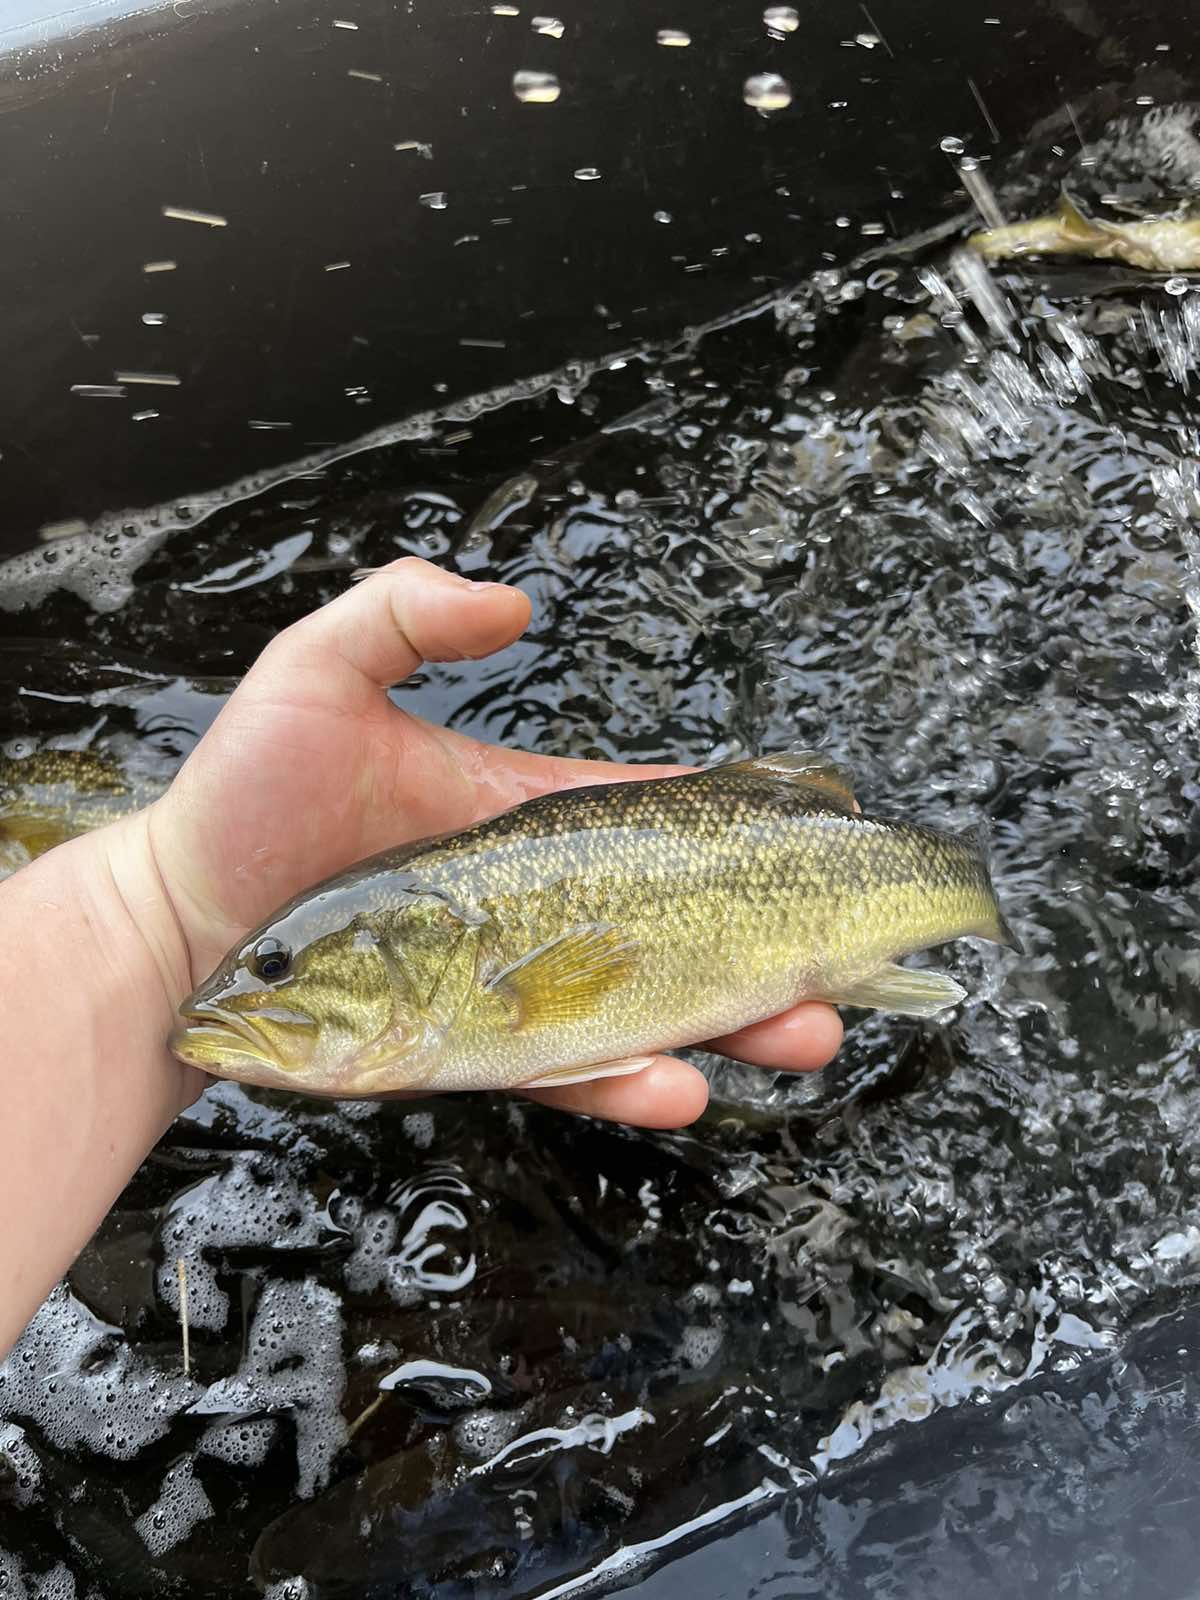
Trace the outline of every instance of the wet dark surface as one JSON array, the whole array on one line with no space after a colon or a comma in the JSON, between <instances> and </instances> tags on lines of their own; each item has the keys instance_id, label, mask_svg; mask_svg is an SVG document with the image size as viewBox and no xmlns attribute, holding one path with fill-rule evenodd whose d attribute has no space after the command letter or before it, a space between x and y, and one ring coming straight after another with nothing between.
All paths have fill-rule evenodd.
<instances>
[{"instance_id":1,"label":"wet dark surface","mask_svg":"<svg viewBox=\"0 0 1200 1600\"><path fill-rule=\"evenodd\" d=\"M584 358L675 334L872 241L897 240L960 208L941 141L955 138L979 156L1018 145L1035 125L1038 171L1144 94L1160 104L1190 92L1195 41L1172 0L1100 7L1069 0L909 0L800 6L796 31L769 38L759 6L725 0L674 0L658 14L637 6L560 6L561 38L532 30L533 7L498 17L487 0L244 5L177 0L118 25L114 6L61 10L17 0L0 20L0 105L7 158L0 184L0 351L7 379L0 394L0 540L8 551L42 527L193 495L455 399ZM743 82L765 69L789 80L792 104L767 118L743 104ZM562 93L554 105L520 104L512 89L516 71L554 72ZM658 45L661 27L687 32L686 49ZM224 227L163 215L163 207L224 220Z\"/></svg>"},{"instance_id":2,"label":"wet dark surface","mask_svg":"<svg viewBox=\"0 0 1200 1600\"><path fill-rule=\"evenodd\" d=\"M1195 384L1200 302L1189 282L1072 265L983 276L934 252L918 263L821 278L757 319L475 419L469 440L398 444L218 510L200 525L104 542L66 573L36 556L2 573L11 604L2 680L11 759L54 739L166 773L273 630L344 587L350 570L406 551L522 584L536 601L530 639L494 662L433 671L401 700L485 737L561 752L703 760L734 748L822 742L856 769L865 806L951 826L992 818L999 886L1027 953L957 946L949 959L973 996L944 1027L859 1019L835 1067L798 1081L714 1063L714 1108L686 1135L643 1135L480 1096L403 1106L310 1106L223 1086L175 1127L0 1373L0 1491L10 1593L61 1563L80 1594L250 1595L249 1572L280 1595L551 1594L594 1571L660 1595L1062 1594L1181 1596L1195 1589L1195 1289L1200 1273L1196 1144L1198 736ZM540 488L496 526L468 532L469 517L505 479L529 472ZM182 1375L177 1260L188 1270L193 1371ZM68 641L75 666L51 664L48 641Z\"/></svg>"}]
</instances>

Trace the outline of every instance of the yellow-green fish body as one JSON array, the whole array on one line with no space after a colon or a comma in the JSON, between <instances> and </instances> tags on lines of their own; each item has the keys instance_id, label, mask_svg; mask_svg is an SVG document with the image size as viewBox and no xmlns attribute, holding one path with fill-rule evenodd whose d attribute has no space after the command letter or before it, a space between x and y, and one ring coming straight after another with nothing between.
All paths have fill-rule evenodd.
<instances>
[{"instance_id":1,"label":"yellow-green fish body","mask_svg":"<svg viewBox=\"0 0 1200 1600\"><path fill-rule=\"evenodd\" d=\"M0 879L57 845L128 814L161 795L167 783L125 773L118 763L95 751L47 748L22 757L0 757Z\"/></svg>"},{"instance_id":2,"label":"yellow-green fish body","mask_svg":"<svg viewBox=\"0 0 1200 1600\"><path fill-rule=\"evenodd\" d=\"M844 772L818 757L803 753L740 762L679 777L572 790L540 797L466 831L383 854L297 898L246 939L185 1005L172 1043L178 1054L220 1075L330 1095L532 1086L637 1070L651 1052L721 1035L813 997L928 1016L963 998L963 990L944 974L899 968L894 958L965 935L1014 943L998 908L979 841L858 815Z\"/></svg>"},{"instance_id":3,"label":"yellow-green fish body","mask_svg":"<svg viewBox=\"0 0 1200 1600\"><path fill-rule=\"evenodd\" d=\"M1116 260L1147 271L1178 272L1200 269L1200 219L1149 218L1119 224L1086 216L1065 194L1056 214L998 227L973 235L967 242L977 253L994 260L1027 255L1062 254Z\"/></svg>"}]
</instances>

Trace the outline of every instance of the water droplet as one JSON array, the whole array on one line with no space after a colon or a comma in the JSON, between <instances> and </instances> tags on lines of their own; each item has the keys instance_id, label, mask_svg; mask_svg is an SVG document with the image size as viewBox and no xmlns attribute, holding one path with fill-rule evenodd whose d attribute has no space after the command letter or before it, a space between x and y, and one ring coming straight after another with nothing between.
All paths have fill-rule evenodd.
<instances>
[{"instance_id":1,"label":"water droplet","mask_svg":"<svg viewBox=\"0 0 1200 1600\"><path fill-rule=\"evenodd\" d=\"M868 49L873 49L881 42L879 36L872 33L863 32L855 35L855 43L859 46Z\"/></svg>"},{"instance_id":2,"label":"water droplet","mask_svg":"<svg viewBox=\"0 0 1200 1600\"><path fill-rule=\"evenodd\" d=\"M673 220L672 214L668 211L659 209L654 212L654 219L657 223L664 224L670 224Z\"/></svg>"},{"instance_id":3,"label":"water droplet","mask_svg":"<svg viewBox=\"0 0 1200 1600\"><path fill-rule=\"evenodd\" d=\"M498 16L516 17L520 14L518 7L508 4L493 4L491 7L492 14Z\"/></svg>"},{"instance_id":4,"label":"water droplet","mask_svg":"<svg viewBox=\"0 0 1200 1600\"><path fill-rule=\"evenodd\" d=\"M575 180L584 181L595 181L601 179L601 173L599 169L595 167L583 167L578 169L574 173Z\"/></svg>"},{"instance_id":5,"label":"water droplet","mask_svg":"<svg viewBox=\"0 0 1200 1600\"><path fill-rule=\"evenodd\" d=\"M1189 283L1187 279L1182 277L1173 277L1166 280L1163 287L1167 293L1177 297L1186 294L1189 288Z\"/></svg>"},{"instance_id":6,"label":"water droplet","mask_svg":"<svg viewBox=\"0 0 1200 1600\"><path fill-rule=\"evenodd\" d=\"M850 217L843 214L838 216L835 220L835 225L842 230L851 226L851 221Z\"/></svg>"},{"instance_id":7,"label":"water droplet","mask_svg":"<svg viewBox=\"0 0 1200 1600\"><path fill-rule=\"evenodd\" d=\"M752 76L746 80L743 90L744 102L753 109L766 113L774 112L785 108L791 103L792 93L788 82L776 73L764 72Z\"/></svg>"},{"instance_id":8,"label":"water droplet","mask_svg":"<svg viewBox=\"0 0 1200 1600\"><path fill-rule=\"evenodd\" d=\"M959 155L964 153L965 146L963 140L955 136L946 136L941 139L940 144L941 151L948 154Z\"/></svg>"},{"instance_id":9,"label":"water droplet","mask_svg":"<svg viewBox=\"0 0 1200 1600\"><path fill-rule=\"evenodd\" d=\"M1135 102L1137 106L1142 107L1152 106L1155 102L1153 96L1147 95L1143 95L1137 97Z\"/></svg>"},{"instance_id":10,"label":"water droplet","mask_svg":"<svg viewBox=\"0 0 1200 1600\"><path fill-rule=\"evenodd\" d=\"M656 36L657 42L660 46L681 48L689 46L691 42L691 35L684 30L675 28L663 28L658 30Z\"/></svg>"},{"instance_id":11,"label":"water droplet","mask_svg":"<svg viewBox=\"0 0 1200 1600\"><path fill-rule=\"evenodd\" d=\"M440 210L446 209L448 203L446 191L435 191L421 194L418 202L429 209Z\"/></svg>"},{"instance_id":12,"label":"water droplet","mask_svg":"<svg viewBox=\"0 0 1200 1600\"><path fill-rule=\"evenodd\" d=\"M141 319L143 323L149 326L160 326L166 323L166 316L164 312L143 312Z\"/></svg>"},{"instance_id":13,"label":"water droplet","mask_svg":"<svg viewBox=\"0 0 1200 1600\"><path fill-rule=\"evenodd\" d=\"M558 18L550 16L535 16L532 20L531 26L535 32L556 39L562 39L565 29L565 24Z\"/></svg>"},{"instance_id":14,"label":"water droplet","mask_svg":"<svg viewBox=\"0 0 1200 1600\"><path fill-rule=\"evenodd\" d=\"M534 104L551 104L558 100L561 92L561 86L556 76L550 73L522 69L513 74L513 91L517 99L523 103Z\"/></svg>"},{"instance_id":15,"label":"water droplet","mask_svg":"<svg viewBox=\"0 0 1200 1600\"><path fill-rule=\"evenodd\" d=\"M763 11L763 22L769 28L780 33L793 33L799 28L800 18L796 9L786 5L770 5Z\"/></svg>"}]
</instances>

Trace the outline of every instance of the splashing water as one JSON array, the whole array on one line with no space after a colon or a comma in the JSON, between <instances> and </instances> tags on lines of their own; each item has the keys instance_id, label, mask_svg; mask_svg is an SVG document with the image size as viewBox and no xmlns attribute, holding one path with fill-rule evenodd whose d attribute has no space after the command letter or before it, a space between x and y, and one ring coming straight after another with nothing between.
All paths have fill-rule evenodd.
<instances>
[{"instance_id":1,"label":"splashing water","mask_svg":"<svg viewBox=\"0 0 1200 1600\"><path fill-rule=\"evenodd\" d=\"M732 1521L786 1499L793 1535L779 1563L838 1595L837 1563L816 1572L821 1506L878 1442L919 1436L973 1400L999 1400L1013 1428L1029 1417L1032 1384L1111 1362L1136 1324L1175 1308L1200 1283L1197 884L1200 729L1200 437L1193 411L1200 347L1197 293L1135 272L1092 298L1072 267L1000 275L953 251L856 277L829 270L766 310L661 356L557 375L555 385L474 420L468 447L403 439L217 511L201 527L122 535L109 566L83 539L59 588L52 571L0 658L14 764L48 742L169 769L216 712L229 686L194 674L246 664L272 631L344 586L349 571L408 551L524 586L536 602L530 639L496 661L431 669L398 699L478 736L568 753L702 761L745 749L823 743L855 769L865 805L952 828L991 816L998 880L1028 953L954 949L971 1000L943 1027L858 1019L834 1068L799 1080L709 1061L715 1104L699 1128L671 1137L576 1121L513 1100L316 1106L222 1084L175 1126L0 1372L0 1502L21 1507L18 1572L181 1584L192 1597L278 1593L559 1593L590 1570L619 1585ZM192 1371L179 1360L177 1260L188 1269ZM515 473L528 485L503 518L473 515ZM532 431L543 437L535 460L514 453ZM88 637L65 658L47 640Z\"/></svg>"}]
</instances>

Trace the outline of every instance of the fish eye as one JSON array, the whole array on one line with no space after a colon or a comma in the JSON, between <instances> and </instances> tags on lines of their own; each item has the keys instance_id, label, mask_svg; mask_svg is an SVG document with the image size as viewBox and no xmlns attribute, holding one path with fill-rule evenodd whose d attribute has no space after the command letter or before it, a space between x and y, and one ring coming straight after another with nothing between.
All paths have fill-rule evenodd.
<instances>
[{"instance_id":1,"label":"fish eye","mask_svg":"<svg viewBox=\"0 0 1200 1600\"><path fill-rule=\"evenodd\" d=\"M250 954L248 964L255 976L268 983L277 981L286 975L292 964L292 951L276 938L268 936L257 941Z\"/></svg>"}]
</instances>

